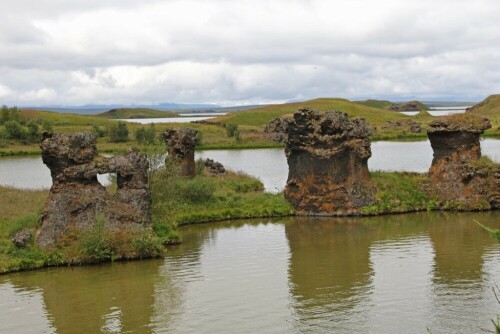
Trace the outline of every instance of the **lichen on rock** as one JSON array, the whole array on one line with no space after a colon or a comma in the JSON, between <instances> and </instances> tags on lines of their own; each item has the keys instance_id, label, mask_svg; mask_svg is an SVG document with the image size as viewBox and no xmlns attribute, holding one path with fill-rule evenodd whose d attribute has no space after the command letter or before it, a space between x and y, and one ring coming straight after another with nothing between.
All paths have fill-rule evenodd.
<instances>
[{"instance_id":1,"label":"lichen on rock","mask_svg":"<svg viewBox=\"0 0 500 334\"><path fill-rule=\"evenodd\" d=\"M308 108L301 108L293 115L293 119L288 126L288 137L285 150L289 167L289 173L285 192L285 196L299 214L324 215L337 215L358 214L360 208L374 203L375 189L370 181L367 162L371 155L370 143L368 137L369 131L363 119L349 119L347 114L335 111L321 113Z\"/></svg>"},{"instance_id":2,"label":"lichen on rock","mask_svg":"<svg viewBox=\"0 0 500 334\"><path fill-rule=\"evenodd\" d=\"M483 131L491 127L490 121L482 117L470 114L444 117L429 123L428 135L434 154L432 164L429 170L429 192L438 197L440 206L444 208L451 207L466 210L474 210L496 208L500 207L500 168L498 164L481 162L480 136Z\"/></svg>"},{"instance_id":3,"label":"lichen on rock","mask_svg":"<svg viewBox=\"0 0 500 334\"><path fill-rule=\"evenodd\" d=\"M126 154L108 158L98 157L95 142L95 138L88 132L74 134L58 134L44 133L41 141L42 159L51 172L53 184L41 215L41 227L36 239L37 244L43 248L55 246L66 234L88 230L94 226L99 215L104 218L106 229L143 228L151 223L151 193L149 188L147 172L148 168L148 161L146 156L131 148ZM113 195L109 194L97 179L97 174L116 173L117 177L117 192Z\"/></svg>"},{"instance_id":4,"label":"lichen on rock","mask_svg":"<svg viewBox=\"0 0 500 334\"><path fill-rule=\"evenodd\" d=\"M198 134L198 130L187 128L183 128L179 129L167 129L163 132L162 136L168 148L168 154L167 159L173 159L178 160L181 168L180 173L181 176L186 176L191 177L195 175L195 167L194 152Z\"/></svg>"}]
</instances>

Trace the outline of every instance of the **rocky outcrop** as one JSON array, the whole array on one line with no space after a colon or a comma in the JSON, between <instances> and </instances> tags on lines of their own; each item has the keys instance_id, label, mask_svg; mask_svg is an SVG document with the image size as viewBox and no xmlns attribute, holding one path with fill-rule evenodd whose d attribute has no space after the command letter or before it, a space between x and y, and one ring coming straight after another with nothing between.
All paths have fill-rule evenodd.
<instances>
[{"instance_id":1,"label":"rocky outcrop","mask_svg":"<svg viewBox=\"0 0 500 334\"><path fill-rule=\"evenodd\" d=\"M429 170L429 192L438 198L439 206L443 208L452 207L465 210L472 210L496 208L500 207L500 165L485 161L481 161L480 134L491 126L488 119L473 115L454 115L435 120L429 124L428 134L434 154L432 164Z\"/></svg>"},{"instance_id":2,"label":"rocky outcrop","mask_svg":"<svg viewBox=\"0 0 500 334\"><path fill-rule=\"evenodd\" d=\"M421 124L413 120L408 120L404 121L390 121L386 122L389 124L382 126L382 129L394 129L412 132L414 133L418 133L422 131L422 129Z\"/></svg>"},{"instance_id":3,"label":"rocky outcrop","mask_svg":"<svg viewBox=\"0 0 500 334\"><path fill-rule=\"evenodd\" d=\"M266 126L263 131L265 135L266 139L271 140L276 142L280 142L285 143L287 140L288 125L293 120L285 116L280 118L276 118L270 121Z\"/></svg>"},{"instance_id":4,"label":"rocky outcrop","mask_svg":"<svg viewBox=\"0 0 500 334\"><path fill-rule=\"evenodd\" d=\"M204 162L204 166L209 175L214 176L225 173L225 169L222 163L212 160L214 159L207 158Z\"/></svg>"},{"instance_id":5,"label":"rocky outcrop","mask_svg":"<svg viewBox=\"0 0 500 334\"><path fill-rule=\"evenodd\" d=\"M101 221L106 229L143 228L151 223L151 195L148 183L148 161L146 156L131 148L126 154L108 158L98 157L94 137L88 132L74 134L54 134L44 133L41 141L42 159L50 170L53 183L41 217L41 228L36 239L37 244L43 248L54 246L63 240L65 236L87 230L95 225L97 221ZM97 174L116 173L117 177L117 189L116 194L112 195L97 181Z\"/></svg>"},{"instance_id":6,"label":"rocky outcrop","mask_svg":"<svg viewBox=\"0 0 500 334\"><path fill-rule=\"evenodd\" d=\"M181 167L180 174L182 176L186 176L190 177L195 175L195 166L194 153L198 132L198 130L187 128L183 128L179 129L166 129L162 135L165 142L168 148L168 155L167 159L174 159L178 161Z\"/></svg>"},{"instance_id":7,"label":"rocky outcrop","mask_svg":"<svg viewBox=\"0 0 500 334\"><path fill-rule=\"evenodd\" d=\"M289 167L289 173L285 192L285 196L299 214L324 215L342 215L357 214L362 207L374 203L375 187L370 183L367 162L371 155L370 143L368 137L368 131L365 121L361 119L349 119L347 114L339 112L330 112L320 113L308 108L302 108L293 115L293 119L288 125L288 138L285 149Z\"/></svg>"}]
</instances>

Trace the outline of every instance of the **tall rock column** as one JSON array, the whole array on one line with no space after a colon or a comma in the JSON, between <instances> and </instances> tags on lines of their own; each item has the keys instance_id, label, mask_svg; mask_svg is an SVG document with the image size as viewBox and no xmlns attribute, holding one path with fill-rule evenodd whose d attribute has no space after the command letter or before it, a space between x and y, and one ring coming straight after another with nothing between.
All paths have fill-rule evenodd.
<instances>
[{"instance_id":1,"label":"tall rock column","mask_svg":"<svg viewBox=\"0 0 500 334\"><path fill-rule=\"evenodd\" d=\"M289 172L285 193L287 199L295 208L299 214L314 215L346 215L358 213L361 207L374 203L375 188L370 181L367 162L371 155L370 143L368 137L368 130L364 120L360 119L349 119L347 114L339 112L328 112L320 113L308 108L302 108L293 115L293 120L289 122L285 152L288 160Z\"/></svg>"},{"instance_id":2,"label":"tall rock column","mask_svg":"<svg viewBox=\"0 0 500 334\"><path fill-rule=\"evenodd\" d=\"M491 126L490 120L475 115L467 114L465 115L455 115L442 118L429 123L428 135L434 154L432 164L429 170L429 190L431 194L437 196L440 206L444 208L453 208L466 210L487 209L500 207L500 169L498 164L481 162L480 134Z\"/></svg>"},{"instance_id":3,"label":"tall rock column","mask_svg":"<svg viewBox=\"0 0 500 334\"><path fill-rule=\"evenodd\" d=\"M198 130L187 128L182 128L180 129L166 129L162 135L165 142L168 148L168 158L173 158L178 160L181 168L180 175L190 177L195 175L195 167L194 152L196 144L196 138L198 134Z\"/></svg>"}]
</instances>

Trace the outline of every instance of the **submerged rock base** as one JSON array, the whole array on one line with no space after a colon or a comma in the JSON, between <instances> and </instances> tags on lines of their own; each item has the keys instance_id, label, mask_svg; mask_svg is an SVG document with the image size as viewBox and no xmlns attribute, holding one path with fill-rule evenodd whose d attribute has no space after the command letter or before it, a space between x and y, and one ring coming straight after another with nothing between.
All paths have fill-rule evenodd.
<instances>
[{"instance_id":1,"label":"submerged rock base","mask_svg":"<svg viewBox=\"0 0 500 334\"><path fill-rule=\"evenodd\" d=\"M36 238L37 244L43 248L54 246L63 241L64 237L79 231L85 231L95 226L97 222L104 224L104 229L109 230L134 229L142 229L151 223L151 194L148 183L148 161L146 156L133 149L129 150L126 154L110 158L98 157L94 137L88 132L69 135L44 133L41 144L43 162L47 165L51 172L53 184L41 216L41 228ZM117 177L117 189L116 194L112 195L97 181L97 174L116 173Z\"/></svg>"},{"instance_id":2,"label":"submerged rock base","mask_svg":"<svg viewBox=\"0 0 500 334\"><path fill-rule=\"evenodd\" d=\"M429 170L429 192L438 198L440 208L452 207L465 210L482 210L500 207L500 165L481 160L480 136L483 131L491 127L489 120L475 115L453 115L455 116L444 117L429 124L428 134L434 154L432 164Z\"/></svg>"},{"instance_id":3,"label":"submerged rock base","mask_svg":"<svg viewBox=\"0 0 500 334\"><path fill-rule=\"evenodd\" d=\"M370 143L368 139L368 129L363 119L349 119L347 114L339 112L330 112L320 113L308 108L300 108L288 125L287 141L285 150L289 167L289 173L285 191L285 196L299 214L316 215L341 215L358 214L361 208L374 203L375 189L370 181L367 162L371 154Z\"/></svg>"},{"instance_id":4,"label":"submerged rock base","mask_svg":"<svg viewBox=\"0 0 500 334\"><path fill-rule=\"evenodd\" d=\"M179 129L166 129L162 135L165 142L168 148L168 155L167 159L174 159L178 160L181 168L180 175L191 177L195 175L195 166L194 153L198 132L198 130L187 128L183 128Z\"/></svg>"}]
</instances>

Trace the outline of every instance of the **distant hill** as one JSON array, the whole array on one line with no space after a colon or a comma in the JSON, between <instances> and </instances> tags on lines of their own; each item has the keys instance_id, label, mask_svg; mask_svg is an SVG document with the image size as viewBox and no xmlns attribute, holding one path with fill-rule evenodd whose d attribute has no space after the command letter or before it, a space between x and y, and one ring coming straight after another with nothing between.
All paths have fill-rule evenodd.
<instances>
[{"instance_id":1,"label":"distant hill","mask_svg":"<svg viewBox=\"0 0 500 334\"><path fill-rule=\"evenodd\" d=\"M389 121L410 119L411 117L383 109L379 109L350 101L346 99L336 98L320 98L307 101L265 106L235 113L232 113L212 119L212 121L257 127L262 128L272 119L286 115L291 115L301 107L310 107L318 111L325 111L336 110L344 112L353 117L360 117L366 119L369 124L376 125L380 125L385 124Z\"/></svg>"},{"instance_id":2,"label":"distant hill","mask_svg":"<svg viewBox=\"0 0 500 334\"><path fill-rule=\"evenodd\" d=\"M481 102L468 109L467 112L477 113L482 115L489 116L495 116L500 117L500 94L494 94L496 95L491 95Z\"/></svg>"},{"instance_id":3,"label":"distant hill","mask_svg":"<svg viewBox=\"0 0 500 334\"><path fill-rule=\"evenodd\" d=\"M405 111L422 111L429 110L428 106L423 103L419 101L398 102L398 103L385 100L379 100L369 99L362 101L353 101L356 103L375 108L400 112Z\"/></svg>"},{"instance_id":4,"label":"distant hill","mask_svg":"<svg viewBox=\"0 0 500 334\"><path fill-rule=\"evenodd\" d=\"M21 107L21 109L52 111L57 112L77 114L98 114L111 109L143 109L166 110L177 110L181 111L192 110L201 110L223 108L219 105L213 104L189 104L167 103L158 103L160 104L148 105L129 105L123 104L101 105L93 104L78 106L56 106L58 105L39 107Z\"/></svg>"},{"instance_id":5,"label":"distant hill","mask_svg":"<svg viewBox=\"0 0 500 334\"><path fill-rule=\"evenodd\" d=\"M121 108L119 109L112 109L108 111L99 114L96 116L111 119L116 119L149 118L163 118L178 117L177 113L169 111L161 111L152 109L142 108Z\"/></svg>"},{"instance_id":6,"label":"distant hill","mask_svg":"<svg viewBox=\"0 0 500 334\"><path fill-rule=\"evenodd\" d=\"M430 109L420 101L408 101L410 102L405 102L394 104L388 107L389 110L394 111L400 112L405 111L424 111Z\"/></svg>"},{"instance_id":7,"label":"distant hill","mask_svg":"<svg viewBox=\"0 0 500 334\"><path fill-rule=\"evenodd\" d=\"M369 100L359 101L354 101L355 103L379 109L388 109L391 105L395 104L393 102L386 100L381 100L367 99Z\"/></svg>"}]
</instances>

